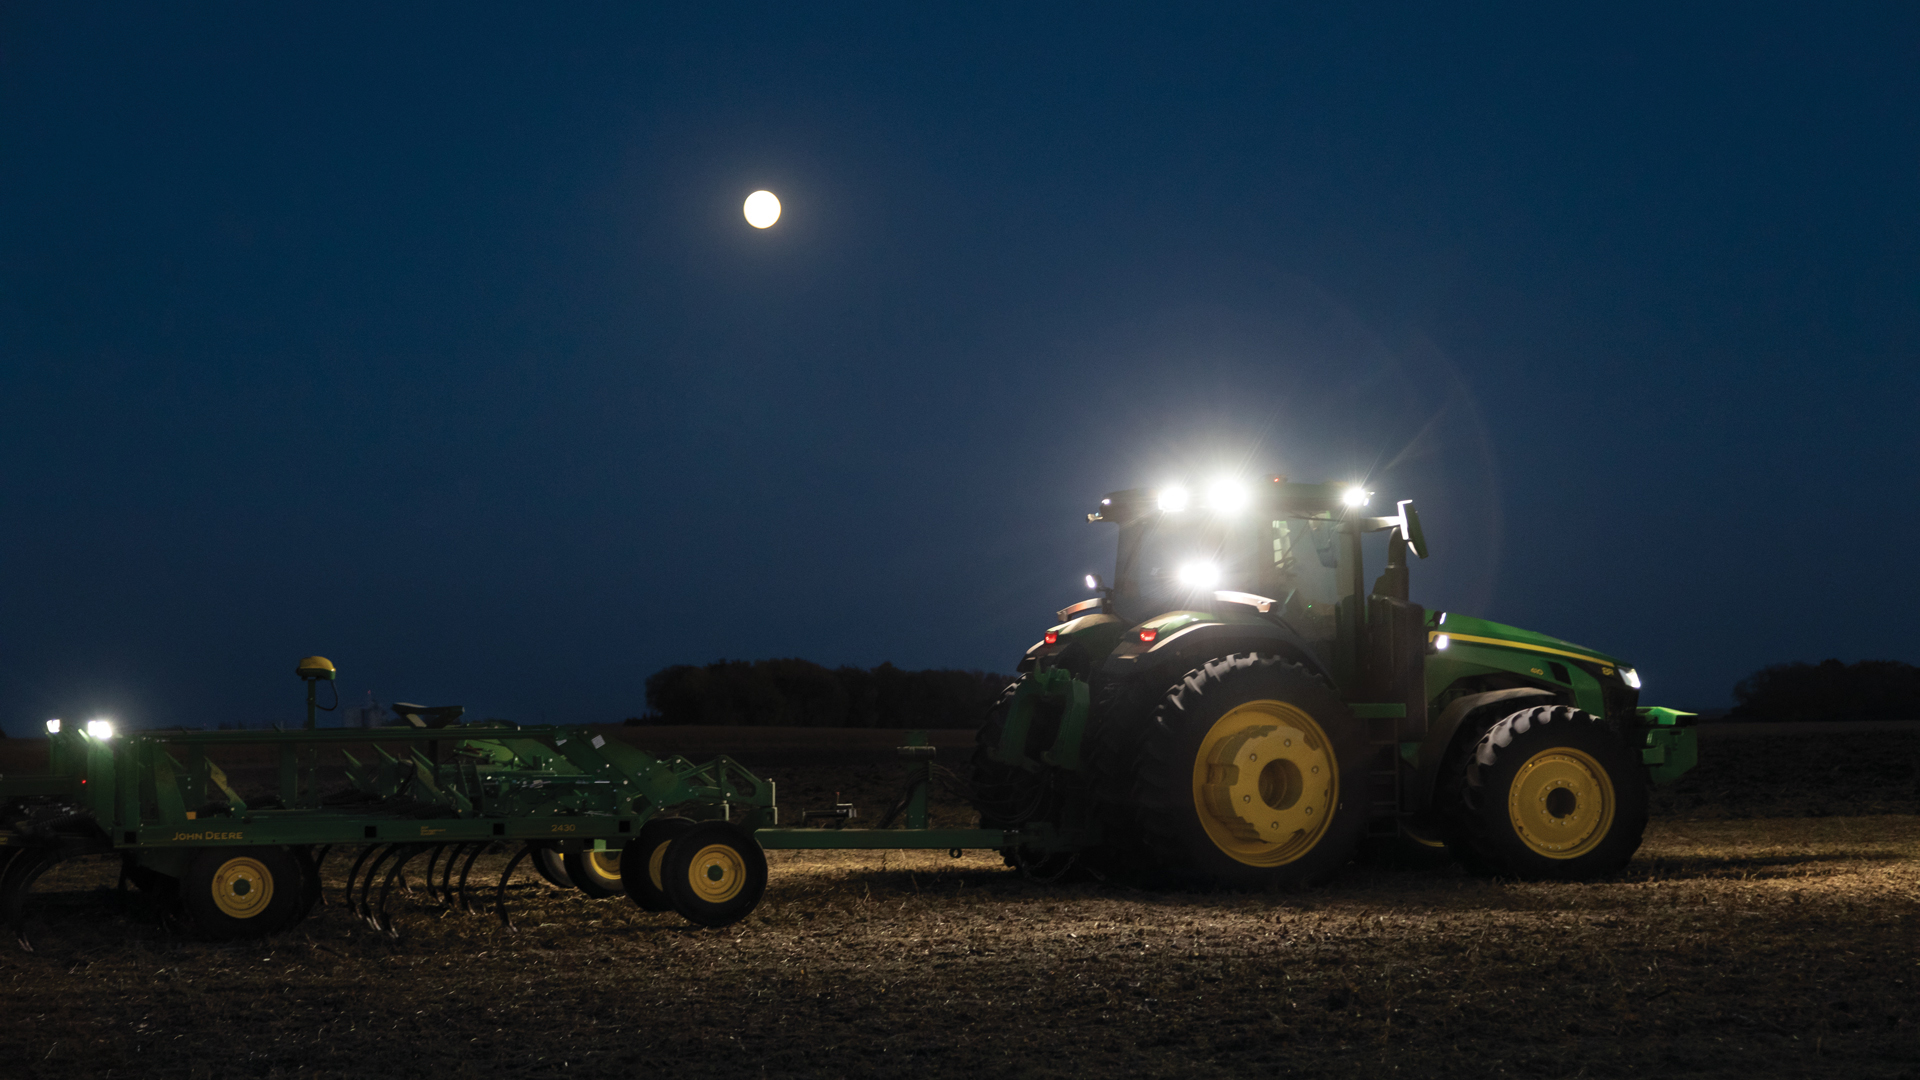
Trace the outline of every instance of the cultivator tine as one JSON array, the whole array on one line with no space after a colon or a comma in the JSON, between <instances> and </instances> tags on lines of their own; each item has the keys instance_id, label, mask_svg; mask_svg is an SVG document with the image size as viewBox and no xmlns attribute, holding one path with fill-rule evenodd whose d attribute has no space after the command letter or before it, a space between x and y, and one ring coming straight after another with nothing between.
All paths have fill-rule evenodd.
<instances>
[{"instance_id":1,"label":"cultivator tine","mask_svg":"<svg viewBox=\"0 0 1920 1080\"><path fill-rule=\"evenodd\" d=\"M380 845L364 845L350 870L345 884L344 895L344 905L350 914L354 911L353 894L354 885L366 861Z\"/></svg>"},{"instance_id":2,"label":"cultivator tine","mask_svg":"<svg viewBox=\"0 0 1920 1080\"><path fill-rule=\"evenodd\" d=\"M512 858L503 873L496 890L495 911L503 926L510 932L516 931L507 912L504 900L506 888L511 875L521 862L536 850L535 842L528 841Z\"/></svg>"},{"instance_id":3,"label":"cultivator tine","mask_svg":"<svg viewBox=\"0 0 1920 1080\"><path fill-rule=\"evenodd\" d=\"M477 913L470 899L468 888L468 880L472 867L479 857L495 845L490 841L475 844L463 864L458 885L460 910L469 914Z\"/></svg>"},{"instance_id":4,"label":"cultivator tine","mask_svg":"<svg viewBox=\"0 0 1920 1080\"><path fill-rule=\"evenodd\" d=\"M379 929L378 924L373 921L371 906L373 884L380 871L381 866L401 847L397 844L382 845L380 853L376 855L368 867L361 883L360 901L352 910L375 929Z\"/></svg>"},{"instance_id":5,"label":"cultivator tine","mask_svg":"<svg viewBox=\"0 0 1920 1080\"><path fill-rule=\"evenodd\" d=\"M455 908L455 901L452 891L452 876L455 864L469 842L457 842L444 847L445 859L442 865L441 880L438 886L434 885L431 874L428 875L428 887L429 895L436 898L450 909Z\"/></svg>"},{"instance_id":6,"label":"cultivator tine","mask_svg":"<svg viewBox=\"0 0 1920 1080\"><path fill-rule=\"evenodd\" d=\"M321 845L312 856L310 862L316 885L315 890L319 905L323 907L327 906L324 896L324 890L321 886L321 869L328 855L334 845Z\"/></svg>"},{"instance_id":7,"label":"cultivator tine","mask_svg":"<svg viewBox=\"0 0 1920 1080\"><path fill-rule=\"evenodd\" d=\"M425 891L430 902L438 900L433 877L435 867L441 855L450 845L444 844L434 844L429 853L429 859L424 872Z\"/></svg>"},{"instance_id":8,"label":"cultivator tine","mask_svg":"<svg viewBox=\"0 0 1920 1080\"><path fill-rule=\"evenodd\" d=\"M24 929L25 898L38 878L60 861L60 857L53 852L29 849L8 861L0 876L0 911L4 912L9 927L23 951L33 953L34 949Z\"/></svg>"},{"instance_id":9,"label":"cultivator tine","mask_svg":"<svg viewBox=\"0 0 1920 1080\"><path fill-rule=\"evenodd\" d=\"M404 866L428 847L437 848L442 845L416 845L404 846L387 873L378 897L378 901L369 920L375 929L385 932L390 939L398 940L398 935L386 913L386 903L396 879L400 879Z\"/></svg>"}]
</instances>

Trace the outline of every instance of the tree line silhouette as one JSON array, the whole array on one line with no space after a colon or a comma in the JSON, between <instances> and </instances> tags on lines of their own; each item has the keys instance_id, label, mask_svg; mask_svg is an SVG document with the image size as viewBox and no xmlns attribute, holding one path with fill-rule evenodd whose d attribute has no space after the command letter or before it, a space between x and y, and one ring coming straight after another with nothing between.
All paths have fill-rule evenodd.
<instances>
[{"instance_id":1,"label":"tree line silhouette","mask_svg":"<svg viewBox=\"0 0 1920 1080\"><path fill-rule=\"evenodd\" d=\"M1849 664L1833 658L1816 663L1796 662L1769 665L1741 680L1734 689L1736 704L1724 717L1730 721L1920 720L1920 667L1893 660L1870 660Z\"/></svg>"},{"instance_id":2,"label":"tree line silhouette","mask_svg":"<svg viewBox=\"0 0 1920 1080\"><path fill-rule=\"evenodd\" d=\"M876 728L970 728L980 725L989 706L1012 680L1010 676L974 670L902 670L889 662L870 669L845 666L831 669L803 659L785 658L754 661L721 660L705 665L673 665L655 672L645 680L647 714L627 719L627 725L744 725Z\"/></svg>"}]
</instances>

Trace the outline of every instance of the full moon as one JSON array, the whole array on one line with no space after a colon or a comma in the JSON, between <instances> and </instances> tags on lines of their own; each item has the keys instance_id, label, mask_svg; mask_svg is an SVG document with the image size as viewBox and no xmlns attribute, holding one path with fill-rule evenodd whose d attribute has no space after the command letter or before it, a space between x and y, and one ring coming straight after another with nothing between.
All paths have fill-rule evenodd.
<instances>
[{"instance_id":1,"label":"full moon","mask_svg":"<svg viewBox=\"0 0 1920 1080\"><path fill-rule=\"evenodd\" d=\"M755 228L766 229L776 223L781 213L781 206L777 197L770 191L760 190L752 193L745 201L743 209L747 222Z\"/></svg>"}]
</instances>

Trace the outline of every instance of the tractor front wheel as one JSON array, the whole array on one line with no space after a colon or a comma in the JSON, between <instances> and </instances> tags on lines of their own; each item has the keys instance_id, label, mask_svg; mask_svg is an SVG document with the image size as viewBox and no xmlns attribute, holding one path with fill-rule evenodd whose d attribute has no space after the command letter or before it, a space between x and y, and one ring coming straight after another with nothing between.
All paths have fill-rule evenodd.
<instances>
[{"instance_id":1,"label":"tractor front wheel","mask_svg":"<svg viewBox=\"0 0 1920 1080\"><path fill-rule=\"evenodd\" d=\"M1321 883L1353 857L1365 826L1364 769L1368 749L1363 728L1325 682L1298 665L1270 656L1238 654L1211 661L1190 673L1165 697L1148 726L1138 758L1134 796L1141 831L1165 868L1233 888L1299 888Z\"/></svg>"},{"instance_id":2,"label":"tractor front wheel","mask_svg":"<svg viewBox=\"0 0 1920 1080\"><path fill-rule=\"evenodd\" d=\"M1450 825L1447 841L1467 867L1484 875L1540 880L1584 881L1608 875L1624 867L1640 844L1648 818L1649 798L1646 772L1625 739L1597 716L1565 706L1543 706L1521 710L1495 723L1477 742L1450 790L1456 800L1443 807Z\"/></svg>"}]
</instances>

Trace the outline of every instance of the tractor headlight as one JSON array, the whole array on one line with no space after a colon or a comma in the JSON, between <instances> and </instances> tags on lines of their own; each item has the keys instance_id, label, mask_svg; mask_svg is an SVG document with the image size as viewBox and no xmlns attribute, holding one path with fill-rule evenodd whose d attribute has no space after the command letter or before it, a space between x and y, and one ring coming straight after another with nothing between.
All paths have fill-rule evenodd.
<instances>
[{"instance_id":1,"label":"tractor headlight","mask_svg":"<svg viewBox=\"0 0 1920 1080\"><path fill-rule=\"evenodd\" d=\"M1342 496L1342 501L1347 507L1356 508L1365 506L1369 502L1371 493L1360 486L1356 485L1346 489Z\"/></svg>"},{"instance_id":2,"label":"tractor headlight","mask_svg":"<svg viewBox=\"0 0 1920 1080\"><path fill-rule=\"evenodd\" d=\"M56 718L46 721L46 731L50 734L58 734L61 730L61 720Z\"/></svg>"},{"instance_id":3,"label":"tractor headlight","mask_svg":"<svg viewBox=\"0 0 1920 1080\"><path fill-rule=\"evenodd\" d=\"M1642 683L1640 678L1635 670L1621 665L1616 670L1622 680L1631 688L1637 690L1641 689Z\"/></svg>"},{"instance_id":4,"label":"tractor headlight","mask_svg":"<svg viewBox=\"0 0 1920 1080\"><path fill-rule=\"evenodd\" d=\"M87 734L94 739L105 740L113 738L114 734L113 724L107 719L95 719L88 721L86 729Z\"/></svg>"},{"instance_id":5,"label":"tractor headlight","mask_svg":"<svg viewBox=\"0 0 1920 1080\"><path fill-rule=\"evenodd\" d=\"M1210 589L1216 586L1221 578L1218 566L1213 563L1204 561L1193 561L1181 565L1177 570L1176 579L1181 585L1196 589Z\"/></svg>"},{"instance_id":6,"label":"tractor headlight","mask_svg":"<svg viewBox=\"0 0 1920 1080\"><path fill-rule=\"evenodd\" d=\"M1157 500L1158 508L1164 512L1179 512L1186 510L1189 500L1189 494L1183 486L1173 485L1163 489L1158 493Z\"/></svg>"}]
</instances>

